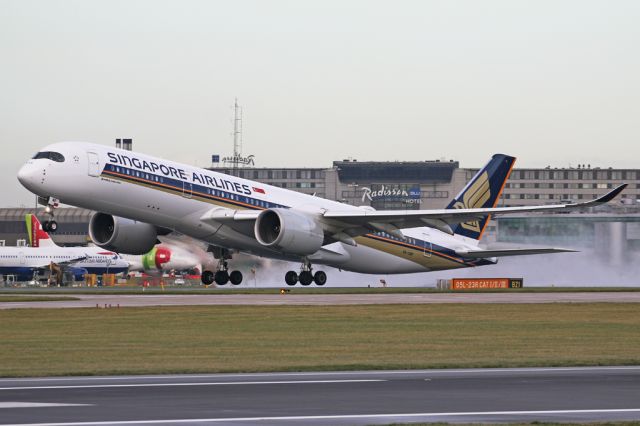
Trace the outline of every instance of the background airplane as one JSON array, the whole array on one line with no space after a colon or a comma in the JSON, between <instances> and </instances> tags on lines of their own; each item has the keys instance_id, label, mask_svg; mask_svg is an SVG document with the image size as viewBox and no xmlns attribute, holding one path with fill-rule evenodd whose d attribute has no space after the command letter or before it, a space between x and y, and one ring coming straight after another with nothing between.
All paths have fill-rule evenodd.
<instances>
[{"instance_id":1,"label":"background airplane","mask_svg":"<svg viewBox=\"0 0 640 426\"><path fill-rule=\"evenodd\" d=\"M50 276L56 274L57 282L61 284L61 276L66 273L72 274L75 279L79 280L83 279L85 274L98 274L111 273L115 274L128 271L128 263L116 253L99 247L61 247L55 244L47 232L43 231L40 223L35 215L28 214L25 218L30 243L30 247L0 247L0 272L3 276L12 275L19 281L27 281L32 280L42 274Z\"/></svg>"},{"instance_id":2,"label":"background airplane","mask_svg":"<svg viewBox=\"0 0 640 426\"><path fill-rule=\"evenodd\" d=\"M158 274L167 273L173 271L177 272L188 271L192 271L200 268L201 263L197 255L191 251L181 247L178 244L170 242L164 242L153 247L148 253L141 255L136 255L122 254L122 258L129 263L129 272L143 272L147 274Z\"/></svg>"},{"instance_id":3,"label":"background airplane","mask_svg":"<svg viewBox=\"0 0 640 426\"><path fill-rule=\"evenodd\" d=\"M208 243L218 263L217 271L203 271L202 283L240 283L243 275L237 270L229 273L229 262L235 252L241 251L259 256L301 262L301 272L289 271L284 276L288 285L327 282L324 271L313 272L312 264L323 264L354 272L391 274L421 272L496 264L498 257L560 252L569 250L553 248L485 250L478 247L490 216L525 212L556 211L586 208L610 201L624 189L624 184L602 197L584 203L521 207L495 208L515 161L514 157L496 153L444 210L381 211L348 205L252 181L116 148L80 142L64 142L48 146L39 152L19 170L18 179L26 188L45 199L50 209L60 202L98 211L91 219L89 233L94 243L106 249L132 253L146 253L156 244L158 236L176 231Z\"/></svg>"}]
</instances>

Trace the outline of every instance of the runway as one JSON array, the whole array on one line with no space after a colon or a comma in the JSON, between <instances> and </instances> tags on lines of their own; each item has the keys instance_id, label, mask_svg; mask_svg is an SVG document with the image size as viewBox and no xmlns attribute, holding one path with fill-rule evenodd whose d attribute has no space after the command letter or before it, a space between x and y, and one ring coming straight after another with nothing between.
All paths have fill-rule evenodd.
<instances>
[{"instance_id":1,"label":"runway","mask_svg":"<svg viewBox=\"0 0 640 426\"><path fill-rule=\"evenodd\" d=\"M640 420L640 367L596 367L592 368L546 368L299 373L155 376L11 379L0 379L0 424L94 425L99 424L188 424L207 423L241 425L363 425L402 422L521 422L544 421L581 422L611 420Z\"/></svg>"},{"instance_id":2,"label":"runway","mask_svg":"<svg viewBox=\"0 0 640 426\"><path fill-rule=\"evenodd\" d=\"M84 295L64 294L79 299L66 301L21 302L0 302L0 309L37 308L75 308L116 307L169 306L196 305L348 305L375 304L418 304L441 303L593 303L597 302L622 303L640 303L640 292L556 292L552 293L404 293L386 294L310 294L306 295L294 294L208 294L186 295Z\"/></svg>"}]
</instances>

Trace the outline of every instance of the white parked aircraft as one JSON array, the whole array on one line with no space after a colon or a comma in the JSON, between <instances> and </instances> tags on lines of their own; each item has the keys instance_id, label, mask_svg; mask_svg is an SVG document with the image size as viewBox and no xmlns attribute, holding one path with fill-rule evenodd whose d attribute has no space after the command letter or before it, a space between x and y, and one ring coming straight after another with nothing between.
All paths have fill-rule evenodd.
<instances>
[{"instance_id":1,"label":"white parked aircraft","mask_svg":"<svg viewBox=\"0 0 640 426\"><path fill-rule=\"evenodd\" d=\"M73 274L75 279L82 279L83 275L88 273L92 274L117 273L126 272L129 265L117 253L98 247L61 247L55 244L48 234L41 229L41 224L35 215L27 214L25 218L31 247L0 247L0 274L17 276L19 281L31 280L41 272L62 272L69 271Z\"/></svg>"},{"instance_id":2,"label":"white parked aircraft","mask_svg":"<svg viewBox=\"0 0 640 426\"><path fill-rule=\"evenodd\" d=\"M162 274L163 272L192 270L200 266L200 262L196 256L184 249L174 244L163 243L155 246L148 252L142 255L135 255L123 254L122 256L129 264L129 272L144 272L150 274Z\"/></svg>"},{"instance_id":3,"label":"white parked aircraft","mask_svg":"<svg viewBox=\"0 0 640 426\"><path fill-rule=\"evenodd\" d=\"M50 208L61 202L98 211L91 219L89 233L94 242L105 249L128 253L146 253L156 243L158 235L174 230L209 243L214 256L220 260L217 272L203 271L202 283L238 284L243 280L240 271L228 272L228 261L234 252L240 251L260 256L302 262L301 272L289 271L285 276L286 284L325 284L327 275L322 271L312 272L312 264L323 264L354 272L393 274L422 272L494 264L497 257L569 251L555 248L535 249L483 250L478 245L491 215L541 211L545 212L585 208L608 202L620 193L626 184L595 200L578 204L495 208L515 161L514 157L497 154L476 175L445 210L376 211L372 208L352 206L135 152L82 142L62 142L45 147L19 170L18 179L24 186L47 202Z\"/></svg>"}]
</instances>

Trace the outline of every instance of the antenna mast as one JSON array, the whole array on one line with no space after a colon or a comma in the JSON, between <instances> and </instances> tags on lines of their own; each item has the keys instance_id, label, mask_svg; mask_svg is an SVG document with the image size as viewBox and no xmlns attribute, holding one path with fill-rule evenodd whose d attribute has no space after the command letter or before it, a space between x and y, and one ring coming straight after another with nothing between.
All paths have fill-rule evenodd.
<instances>
[{"instance_id":1,"label":"antenna mast","mask_svg":"<svg viewBox=\"0 0 640 426\"><path fill-rule=\"evenodd\" d=\"M234 120L233 143L234 144L233 151L233 159L232 163L233 169L233 176L237 176L237 171L239 163L242 153L242 108L238 105L237 98L235 98L234 109Z\"/></svg>"}]
</instances>

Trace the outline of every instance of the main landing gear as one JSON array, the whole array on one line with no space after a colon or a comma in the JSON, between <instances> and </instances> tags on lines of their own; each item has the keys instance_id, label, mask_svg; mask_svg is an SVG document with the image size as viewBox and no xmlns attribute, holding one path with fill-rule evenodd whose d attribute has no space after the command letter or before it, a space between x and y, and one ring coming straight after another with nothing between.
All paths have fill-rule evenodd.
<instances>
[{"instance_id":1,"label":"main landing gear","mask_svg":"<svg viewBox=\"0 0 640 426\"><path fill-rule=\"evenodd\" d=\"M46 198L39 197L39 202L46 205L44 212L48 219L42 222L42 230L46 232L52 233L56 232L58 228L58 224L54 219L54 210L58 207L59 203L58 199L52 197Z\"/></svg>"},{"instance_id":2,"label":"main landing gear","mask_svg":"<svg viewBox=\"0 0 640 426\"><path fill-rule=\"evenodd\" d=\"M312 272L312 266L310 262L305 259L301 266L301 270L299 274L294 271L288 271L285 275L285 280L286 284L290 286L294 286L299 281L301 285L305 286L309 286L313 281L317 286L322 286L326 283L327 279L326 273L323 271Z\"/></svg>"},{"instance_id":3,"label":"main landing gear","mask_svg":"<svg viewBox=\"0 0 640 426\"><path fill-rule=\"evenodd\" d=\"M243 276L241 272L236 270L229 272L227 260L230 260L232 256L229 250L214 247L209 249L214 253L214 257L219 260L216 272L206 270L201 273L201 280L204 285L209 285L214 282L219 285L225 285L229 282L234 285L240 285L243 279Z\"/></svg>"}]
</instances>

